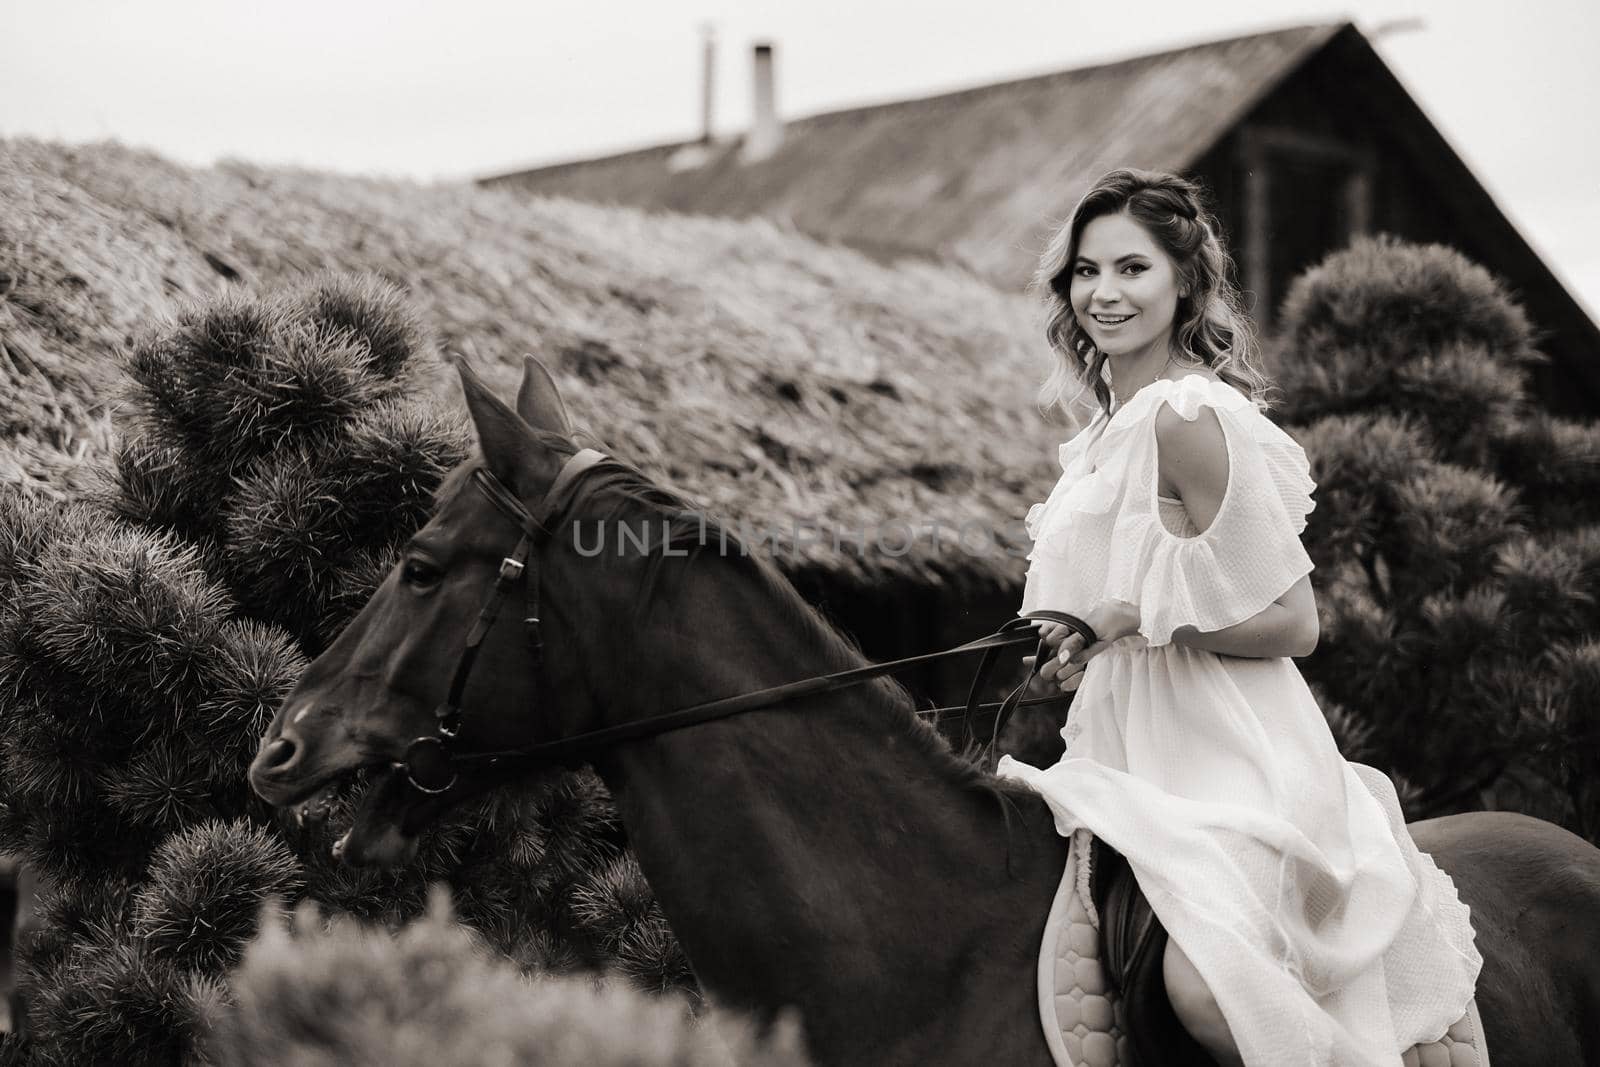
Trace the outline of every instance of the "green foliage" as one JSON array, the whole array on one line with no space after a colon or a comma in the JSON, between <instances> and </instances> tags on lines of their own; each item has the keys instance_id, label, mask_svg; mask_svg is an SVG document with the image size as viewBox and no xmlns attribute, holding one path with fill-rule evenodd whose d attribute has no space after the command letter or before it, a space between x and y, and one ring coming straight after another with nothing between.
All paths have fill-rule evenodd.
<instances>
[{"instance_id":1,"label":"green foliage","mask_svg":"<svg viewBox=\"0 0 1600 1067\"><path fill-rule=\"evenodd\" d=\"M134 923L134 884L115 879L59 881L43 889L35 902L33 921L21 941L19 958L25 975L30 1039L12 1049L17 1063L40 1065L205 1063L198 1041L226 993L218 978L191 974L150 953L130 933Z\"/></svg>"},{"instance_id":2,"label":"green foliage","mask_svg":"<svg viewBox=\"0 0 1600 1067\"><path fill-rule=\"evenodd\" d=\"M158 849L134 901L135 931L150 953L188 969L219 972L236 963L242 944L254 933L258 912L265 897L296 898L304 881L299 863L281 840L265 830L238 819L228 823L212 821L172 835Z\"/></svg>"},{"instance_id":3,"label":"green foliage","mask_svg":"<svg viewBox=\"0 0 1600 1067\"><path fill-rule=\"evenodd\" d=\"M693 980L687 959L666 926L665 918L633 856L626 854L595 873L574 889L572 908L579 925L597 939L617 967L643 988L661 992L689 987Z\"/></svg>"},{"instance_id":4,"label":"green foliage","mask_svg":"<svg viewBox=\"0 0 1600 1067\"><path fill-rule=\"evenodd\" d=\"M304 663L286 644L231 618L232 600L205 572L200 555L171 537L105 521L80 508L24 511L26 534L8 539L15 569L0 615L0 673L9 681L0 704L0 750L7 849L20 849L41 870L64 877L136 874L165 834L197 818L241 815L253 805L240 771L250 746L240 734L257 729ZM266 677L241 673L264 658L275 672Z\"/></svg>"},{"instance_id":5,"label":"green foliage","mask_svg":"<svg viewBox=\"0 0 1600 1067\"><path fill-rule=\"evenodd\" d=\"M79 943L50 981L32 983L28 1006L30 1023L29 1062L50 1067L78 1067L83 1064L167 1064L205 1062L197 1044L206 1029L206 1020L218 1012L227 995L220 979L185 972L145 950L135 941L118 940Z\"/></svg>"},{"instance_id":6,"label":"green foliage","mask_svg":"<svg viewBox=\"0 0 1600 1067\"><path fill-rule=\"evenodd\" d=\"M1294 432L1307 453L1317 490L1307 547L1318 567L1328 567L1345 560L1364 560L1373 556L1392 508L1384 495L1386 486L1397 484L1430 455L1425 437L1409 419L1385 414L1352 413L1326 416Z\"/></svg>"},{"instance_id":7,"label":"green foliage","mask_svg":"<svg viewBox=\"0 0 1600 1067\"><path fill-rule=\"evenodd\" d=\"M1524 313L1489 274L1453 250L1380 238L1360 240L1298 278L1286 302L1280 381L1286 395L1281 413L1308 452L1319 491L1305 539L1315 563L1323 634L1307 667L1346 756L1376 765L1395 776L1410 818L1499 805L1551 818L1592 837L1600 831L1600 798L1588 784L1600 766L1585 755L1596 747L1585 709L1593 708L1588 636L1600 627L1600 428L1532 410L1525 393L1526 371L1541 359Z\"/></svg>"},{"instance_id":8,"label":"green foliage","mask_svg":"<svg viewBox=\"0 0 1600 1067\"><path fill-rule=\"evenodd\" d=\"M765 1041L733 1018L694 1018L689 1002L675 997L651 998L621 985L551 977L530 980L505 961L492 959L483 945L452 919L443 897L437 897L427 916L392 936L345 921L326 929L309 907L300 910L289 928L274 918L264 922L232 982L236 1003L219 1015L211 1043L212 1058L223 1067L253 1067L290 1062L310 1067L366 1063L406 1067L532 1063L557 1067L701 1067L786 1067L805 1063L795 1026L786 1024Z\"/></svg>"},{"instance_id":9,"label":"green foliage","mask_svg":"<svg viewBox=\"0 0 1600 1067\"><path fill-rule=\"evenodd\" d=\"M1285 363L1284 371L1299 374L1306 361L1321 363L1325 354L1366 361L1367 369L1398 369L1472 345L1498 361L1524 366L1543 359L1533 347L1533 332L1525 314L1488 271L1451 248L1439 245L1413 245L1383 234L1374 238L1361 238L1295 279L1283 307L1283 322L1290 354L1297 357ZM1377 389L1378 383L1366 381L1332 389L1336 397ZM1368 392L1375 401L1384 402L1382 392ZM1285 391L1298 397L1299 385Z\"/></svg>"},{"instance_id":10,"label":"green foliage","mask_svg":"<svg viewBox=\"0 0 1600 1067\"><path fill-rule=\"evenodd\" d=\"M131 927L134 883L106 877L98 881L80 879L58 880L42 887L35 897L32 919L19 943L19 959L36 980L58 972L67 965L79 946L108 941L115 930Z\"/></svg>"},{"instance_id":11,"label":"green foliage","mask_svg":"<svg viewBox=\"0 0 1600 1067\"><path fill-rule=\"evenodd\" d=\"M1522 489L1522 504L1531 525L1557 532L1593 519L1593 501L1600 499L1600 426L1565 419L1539 411L1530 411L1514 429L1498 437L1494 461L1500 478Z\"/></svg>"},{"instance_id":12,"label":"green foliage","mask_svg":"<svg viewBox=\"0 0 1600 1067\"><path fill-rule=\"evenodd\" d=\"M244 613L286 627L313 654L331 638L361 600L366 583L431 509L431 489L468 451L464 428L421 400L407 400L411 366L425 351L423 332L398 292L367 279L324 277L287 294L266 299L232 296L183 310L172 324L147 331L135 345L127 366L134 383L129 396L139 431L119 447L107 501L114 512L206 547ZM347 575L354 568L362 577L353 590Z\"/></svg>"}]
</instances>

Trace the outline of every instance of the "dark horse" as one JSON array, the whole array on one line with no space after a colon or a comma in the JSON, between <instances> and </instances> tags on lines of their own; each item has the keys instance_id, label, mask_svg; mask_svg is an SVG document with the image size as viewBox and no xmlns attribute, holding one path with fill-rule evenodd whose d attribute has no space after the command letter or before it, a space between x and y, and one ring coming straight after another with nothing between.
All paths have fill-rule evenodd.
<instances>
[{"instance_id":1,"label":"dark horse","mask_svg":"<svg viewBox=\"0 0 1600 1067\"><path fill-rule=\"evenodd\" d=\"M606 465L563 486L565 503L545 514L552 484L576 451L563 404L544 368L530 359L514 411L462 367L463 388L482 451L441 486L440 506L364 609L312 665L279 710L250 772L254 789L273 805L298 805L361 767L394 767L371 788L339 849L347 862L392 866L413 855L420 831L445 808L528 769L526 761L471 762L472 753L514 751L865 663L764 559L684 544L695 536L682 500L619 465ZM603 746L584 754L615 797L638 860L704 988L718 1003L770 1016L786 1005L799 1008L811 1053L820 1064L1050 1064L1036 1008L1036 955L1066 851L1040 798L973 768L916 718L904 689L884 680ZM1477 995L1494 1064L1560 1067L1600 1062L1600 851L1556 826L1511 813L1471 813L1413 824L1415 842L1449 872L1471 909L1484 964ZM646 552L592 554L595 522L666 531ZM550 535L518 543L520 513L553 519ZM452 685L469 633L480 640L469 676ZM491 593L505 608L496 624L475 625ZM526 575L501 560L526 551ZM542 637L541 653L529 649L530 626ZM515 499L493 499L496 482Z\"/></svg>"}]
</instances>

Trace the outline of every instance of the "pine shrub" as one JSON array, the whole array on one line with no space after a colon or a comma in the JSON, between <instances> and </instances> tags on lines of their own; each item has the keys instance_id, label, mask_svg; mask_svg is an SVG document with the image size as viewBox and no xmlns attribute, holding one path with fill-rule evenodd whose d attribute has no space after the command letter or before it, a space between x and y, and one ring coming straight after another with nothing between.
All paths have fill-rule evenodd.
<instances>
[{"instance_id":1,"label":"pine shrub","mask_svg":"<svg viewBox=\"0 0 1600 1067\"><path fill-rule=\"evenodd\" d=\"M210 821L170 836L155 854L134 900L135 931L151 954L192 970L222 971L236 963L243 943L253 934L261 905L267 897L296 898L303 886L303 871L293 854L276 835L241 820L230 822Z\"/></svg>"},{"instance_id":2,"label":"pine shrub","mask_svg":"<svg viewBox=\"0 0 1600 1067\"><path fill-rule=\"evenodd\" d=\"M1397 779L1411 819L1485 807L1515 808L1560 822L1592 839L1600 832L1600 798L1589 784L1599 766L1587 757L1597 737L1587 723L1590 638L1600 627L1600 427L1535 410L1525 393L1528 369L1543 360L1525 314L1491 275L1452 249L1381 238L1361 239L1299 277L1286 300L1278 381L1285 395L1279 414L1306 449L1319 490L1306 535L1322 619L1322 640L1306 667L1346 756L1379 766Z\"/></svg>"},{"instance_id":3,"label":"pine shrub","mask_svg":"<svg viewBox=\"0 0 1600 1067\"><path fill-rule=\"evenodd\" d=\"M71 957L54 974L50 982L33 984L28 1002L30 1026L28 1049L30 1062L51 1067L79 1067L84 1064L174 1064L207 1062L200 1045L209 1019L219 1011L227 995L221 979L182 970L144 949L137 941L116 937L75 944Z\"/></svg>"},{"instance_id":4,"label":"pine shrub","mask_svg":"<svg viewBox=\"0 0 1600 1067\"><path fill-rule=\"evenodd\" d=\"M113 511L208 547L245 615L284 626L313 654L328 642L359 601L345 576L353 568L367 578L430 513L432 487L468 453L465 427L444 417L427 399L409 393L424 334L397 291L368 279L326 277L275 298L234 295L185 309L172 324L150 329L137 340L129 360L130 403L139 432L123 441L107 495Z\"/></svg>"},{"instance_id":5,"label":"pine shrub","mask_svg":"<svg viewBox=\"0 0 1600 1067\"><path fill-rule=\"evenodd\" d=\"M232 984L236 1002L220 1013L209 1045L218 1067L253 1067L291 1062L309 1067L367 1063L399 1067L430 1067L445 1063L467 1067L520 1063L580 1067L786 1067L805 1063L796 1027L786 1022L765 1039L737 1019L694 1015L694 1005L680 997L650 998L624 984L555 977L527 978L506 960L493 958L484 945L452 919L443 898L436 896L426 916L392 936L345 921L327 925L308 907L301 907L290 925L270 917L247 949Z\"/></svg>"}]
</instances>

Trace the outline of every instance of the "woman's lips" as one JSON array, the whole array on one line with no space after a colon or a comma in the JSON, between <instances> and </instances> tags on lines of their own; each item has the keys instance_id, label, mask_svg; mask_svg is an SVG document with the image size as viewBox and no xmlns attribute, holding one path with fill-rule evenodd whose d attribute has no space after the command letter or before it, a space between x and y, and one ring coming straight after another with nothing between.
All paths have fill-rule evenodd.
<instances>
[{"instance_id":1,"label":"woman's lips","mask_svg":"<svg viewBox=\"0 0 1600 1067\"><path fill-rule=\"evenodd\" d=\"M1099 328L1107 330L1115 330L1127 324L1137 313L1133 313L1125 315L1110 317L1116 321L1107 321L1098 315L1091 315L1091 317Z\"/></svg>"}]
</instances>

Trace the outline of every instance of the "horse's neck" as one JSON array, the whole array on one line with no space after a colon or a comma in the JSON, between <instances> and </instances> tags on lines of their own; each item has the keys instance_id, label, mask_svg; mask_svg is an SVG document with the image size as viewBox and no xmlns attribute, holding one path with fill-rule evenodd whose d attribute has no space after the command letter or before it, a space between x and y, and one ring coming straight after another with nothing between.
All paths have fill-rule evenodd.
<instances>
[{"instance_id":1,"label":"horse's neck","mask_svg":"<svg viewBox=\"0 0 1600 1067\"><path fill-rule=\"evenodd\" d=\"M881 996L886 983L962 983L974 961L1013 942L1031 911L1046 908L1060 868L1059 844L1040 803L1025 797L1018 806L1027 818L1005 817L999 796L964 785L939 756L917 742L880 696L856 687L745 714L624 746L597 763L619 806L640 865L704 985L746 1005L816 1004L821 997ZM755 620L731 618L662 679L673 707L839 669L838 660L806 649L802 635L763 633Z\"/></svg>"}]
</instances>

